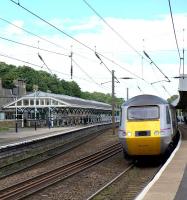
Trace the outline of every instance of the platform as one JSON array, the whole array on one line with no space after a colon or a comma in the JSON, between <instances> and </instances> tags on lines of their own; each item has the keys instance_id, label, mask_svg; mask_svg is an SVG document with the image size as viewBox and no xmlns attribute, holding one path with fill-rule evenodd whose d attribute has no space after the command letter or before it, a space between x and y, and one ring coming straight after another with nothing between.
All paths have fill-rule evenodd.
<instances>
[{"instance_id":1,"label":"platform","mask_svg":"<svg viewBox=\"0 0 187 200\"><path fill-rule=\"evenodd\" d=\"M187 125L180 125L179 129L182 136L181 142L180 143L177 149L172 153L171 158L169 158L167 162L153 180L142 192L136 199L137 200L186 200L187 198L187 170L186 166L187 162Z\"/></svg>"},{"instance_id":2,"label":"platform","mask_svg":"<svg viewBox=\"0 0 187 200\"><path fill-rule=\"evenodd\" d=\"M72 127L63 127L47 128L37 128L36 130L33 128L21 128L17 131L19 132L11 131L6 131L0 132L0 149L4 148L8 146L13 146L21 143L28 142L39 139L51 136L52 135L62 134L66 132L77 130L81 128L82 127L83 129L83 126L76 126Z\"/></svg>"}]
</instances>

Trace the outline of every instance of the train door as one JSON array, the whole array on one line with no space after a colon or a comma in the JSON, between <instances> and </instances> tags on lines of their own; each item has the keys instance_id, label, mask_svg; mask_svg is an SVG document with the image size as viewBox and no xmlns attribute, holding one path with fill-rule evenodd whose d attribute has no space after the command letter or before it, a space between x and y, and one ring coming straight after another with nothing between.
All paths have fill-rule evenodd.
<instances>
[{"instance_id":1,"label":"train door","mask_svg":"<svg viewBox=\"0 0 187 200\"><path fill-rule=\"evenodd\" d=\"M173 127L172 123L172 119L171 121L172 117L171 118L172 115L169 109L169 106L166 106L166 122L167 126L169 126L171 134L173 135L173 132L172 125Z\"/></svg>"}]
</instances>

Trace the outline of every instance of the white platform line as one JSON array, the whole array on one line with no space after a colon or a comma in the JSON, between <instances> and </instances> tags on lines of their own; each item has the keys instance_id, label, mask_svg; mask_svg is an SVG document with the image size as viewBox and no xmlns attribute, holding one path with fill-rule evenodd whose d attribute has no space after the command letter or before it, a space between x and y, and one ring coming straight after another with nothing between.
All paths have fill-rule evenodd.
<instances>
[{"instance_id":1,"label":"white platform line","mask_svg":"<svg viewBox=\"0 0 187 200\"><path fill-rule=\"evenodd\" d=\"M180 139L177 146L170 156L166 162L156 175L153 179L142 191L135 199L136 200L143 200L143 199L149 190L159 178L162 174L166 168L172 160L176 153L179 149L180 148L182 139L181 140L182 136L180 132L179 130L180 135Z\"/></svg>"}]
</instances>

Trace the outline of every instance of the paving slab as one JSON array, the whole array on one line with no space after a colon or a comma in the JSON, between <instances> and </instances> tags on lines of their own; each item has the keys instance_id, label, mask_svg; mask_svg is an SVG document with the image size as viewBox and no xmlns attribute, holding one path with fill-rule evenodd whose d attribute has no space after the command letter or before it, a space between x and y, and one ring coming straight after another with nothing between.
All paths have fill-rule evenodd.
<instances>
[{"instance_id":1,"label":"paving slab","mask_svg":"<svg viewBox=\"0 0 187 200\"><path fill-rule=\"evenodd\" d=\"M160 175L158 174L159 178L155 181L153 180L154 184L150 183L151 187L146 190L146 187L145 189L140 196L135 199L138 200L187 200L187 147L187 125L180 125L179 128L180 132L182 136L182 139L180 147L175 153L174 157L170 160L168 160L168 163L165 169L161 170Z\"/></svg>"}]
</instances>

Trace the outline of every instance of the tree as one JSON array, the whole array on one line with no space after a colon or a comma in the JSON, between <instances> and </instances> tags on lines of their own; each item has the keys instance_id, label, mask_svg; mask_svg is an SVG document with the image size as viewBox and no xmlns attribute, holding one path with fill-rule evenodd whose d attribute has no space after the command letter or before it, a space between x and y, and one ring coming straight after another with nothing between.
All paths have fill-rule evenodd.
<instances>
[{"instance_id":1,"label":"tree","mask_svg":"<svg viewBox=\"0 0 187 200\"><path fill-rule=\"evenodd\" d=\"M81 88L79 86L75 81L71 81L70 83L69 81L69 85L70 95L69 93L70 96L81 97Z\"/></svg>"},{"instance_id":2,"label":"tree","mask_svg":"<svg viewBox=\"0 0 187 200\"><path fill-rule=\"evenodd\" d=\"M110 94L106 94L98 92L92 92L94 93L86 92L82 92L82 96L81 97L85 99L93 100L103 102L110 104L112 104L112 96ZM116 105L120 106L123 102L123 99L121 98L115 98Z\"/></svg>"},{"instance_id":3,"label":"tree","mask_svg":"<svg viewBox=\"0 0 187 200\"><path fill-rule=\"evenodd\" d=\"M178 95L172 95L171 97L166 100L170 103L177 99L178 97Z\"/></svg>"},{"instance_id":4,"label":"tree","mask_svg":"<svg viewBox=\"0 0 187 200\"><path fill-rule=\"evenodd\" d=\"M39 90L44 92L51 91L52 93L61 94L78 97L85 99L93 100L107 103L111 104L112 100L112 98L110 94L105 94L98 92L92 92L94 93L86 92L82 92L81 89L78 84L74 81L70 81L70 82L63 80L59 79L55 74L51 74L45 71L41 70L37 71L30 67L26 66L21 66L17 67L13 65L9 65L3 62L0 62L0 78L2 78L3 86L6 88L11 88L15 87L13 81L17 79L22 79L26 81L26 90L29 92L33 91L33 85L37 85ZM122 99L116 97L116 101L117 105L121 105L123 101Z\"/></svg>"},{"instance_id":5,"label":"tree","mask_svg":"<svg viewBox=\"0 0 187 200\"><path fill-rule=\"evenodd\" d=\"M11 89L15 86L14 85L13 81L18 78L17 71L16 72L16 67L12 65L8 65L5 63L1 62L0 65L0 78L2 79L3 87L10 89Z\"/></svg>"}]
</instances>

